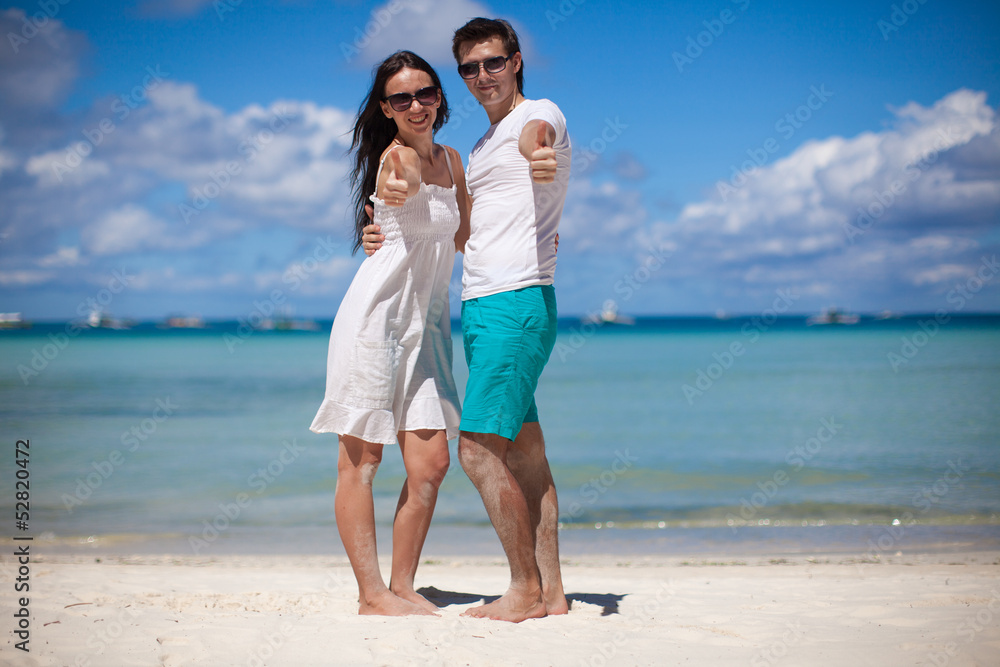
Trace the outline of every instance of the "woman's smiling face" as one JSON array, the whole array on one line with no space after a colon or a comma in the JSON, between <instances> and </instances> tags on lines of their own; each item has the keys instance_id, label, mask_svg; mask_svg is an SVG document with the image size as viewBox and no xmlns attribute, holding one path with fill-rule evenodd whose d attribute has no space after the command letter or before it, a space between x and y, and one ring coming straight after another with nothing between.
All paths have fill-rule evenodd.
<instances>
[{"instance_id":1,"label":"woman's smiling face","mask_svg":"<svg viewBox=\"0 0 1000 667\"><path fill-rule=\"evenodd\" d=\"M400 133L405 137L419 135L431 131L440 105L440 93L437 100L433 105L425 106L414 99L405 111L395 111L387 101L381 101L381 107L386 116L394 120ZM430 75L424 71L408 68L404 68L391 77L386 84L383 98L399 93L407 93L414 96L419 90L435 85Z\"/></svg>"}]
</instances>

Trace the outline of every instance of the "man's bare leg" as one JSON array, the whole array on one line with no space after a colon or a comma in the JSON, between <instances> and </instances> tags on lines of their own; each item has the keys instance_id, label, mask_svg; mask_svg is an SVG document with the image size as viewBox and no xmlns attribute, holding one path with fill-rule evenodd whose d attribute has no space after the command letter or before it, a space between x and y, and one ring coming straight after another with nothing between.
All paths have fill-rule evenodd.
<instances>
[{"instance_id":1,"label":"man's bare leg","mask_svg":"<svg viewBox=\"0 0 1000 667\"><path fill-rule=\"evenodd\" d=\"M398 433L398 437L407 476L402 489L394 518L392 568L389 589L399 597L415 603L432 612L436 612L439 608L414 590L414 579L421 552L431 521L437 498L439 488L449 467L448 441L444 430L422 430Z\"/></svg>"},{"instance_id":2,"label":"man's bare leg","mask_svg":"<svg viewBox=\"0 0 1000 667\"><path fill-rule=\"evenodd\" d=\"M527 502L523 492L507 465L506 460L511 441L498 435L462 432L459 443L459 459L468 476L480 493L489 516L507 556L511 572L511 583L506 593L494 602L467 610L464 615L516 622L544 616L546 612L542 594L540 577L534 555L534 542Z\"/></svg>"},{"instance_id":3,"label":"man's bare leg","mask_svg":"<svg viewBox=\"0 0 1000 667\"><path fill-rule=\"evenodd\" d=\"M380 572L377 557L372 482L381 459L383 446L348 436L341 436L339 443L338 474L335 496L335 511L338 529L359 586L359 615L392 615L431 614L427 610L410 601L399 598L386 587Z\"/></svg>"},{"instance_id":4,"label":"man's bare leg","mask_svg":"<svg viewBox=\"0 0 1000 667\"><path fill-rule=\"evenodd\" d=\"M525 495L534 534L536 562L541 576L542 588L547 614L553 615L568 613L568 607L561 578L558 543L558 506L557 495L549 464L545 455L544 440L539 422L530 422L523 425L511 448L507 460L510 469Z\"/></svg>"}]
</instances>

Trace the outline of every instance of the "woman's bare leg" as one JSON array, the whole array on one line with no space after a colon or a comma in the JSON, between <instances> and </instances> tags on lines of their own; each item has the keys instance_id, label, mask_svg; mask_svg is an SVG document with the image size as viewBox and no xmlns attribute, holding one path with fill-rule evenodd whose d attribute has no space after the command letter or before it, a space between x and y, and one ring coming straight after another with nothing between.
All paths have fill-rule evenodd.
<instances>
[{"instance_id":1,"label":"woman's bare leg","mask_svg":"<svg viewBox=\"0 0 1000 667\"><path fill-rule=\"evenodd\" d=\"M382 456L383 445L364 441L350 436L341 436L339 443L338 474L335 496L335 511L338 529L359 586L359 614L390 615L427 614L427 610L411 602L397 597L385 585L379 569L376 544L372 483Z\"/></svg>"},{"instance_id":2,"label":"woman's bare leg","mask_svg":"<svg viewBox=\"0 0 1000 667\"><path fill-rule=\"evenodd\" d=\"M437 498L438 490L448 469L450 460L446 435L442 429L399 432L398 437L407 475L400 496L393 525L393 553L390 589L399 597L413 602L430 611L436 611L438 607L414 591L414 578L421 552L431 521Z\"/></svg>"}]
</instances>

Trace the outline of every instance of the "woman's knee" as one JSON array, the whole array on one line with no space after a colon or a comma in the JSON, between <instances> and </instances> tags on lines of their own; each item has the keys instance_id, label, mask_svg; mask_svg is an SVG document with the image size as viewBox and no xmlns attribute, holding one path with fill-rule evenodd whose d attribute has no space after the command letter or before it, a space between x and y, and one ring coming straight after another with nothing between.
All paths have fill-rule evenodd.
<instances>
[{"instance_id":1,"label":"woman's knee","mask_svg":"<svg viewBox=\"0 0 1000 667\"><path fill-rule=\"evenodd\" d=\"M432 485L435 489L439 487L443 481L450 467L450 457L447 447L443 449L423 456L417 466L413 466L414 470L408 472L408 476L416 478L415 481Z\"/></svg>"},{"instance_id":2,"label":"woman's knee","mask_svg":"<svg viewBox=\"0 0 1000 667\"><path fill-rule=\"evenodd\" d=\"M370 483L382 460L382 445L364 442L354 438L342 438L338 461L338 475L358 475L365 483Z\"/></svg>"}]
</instances>

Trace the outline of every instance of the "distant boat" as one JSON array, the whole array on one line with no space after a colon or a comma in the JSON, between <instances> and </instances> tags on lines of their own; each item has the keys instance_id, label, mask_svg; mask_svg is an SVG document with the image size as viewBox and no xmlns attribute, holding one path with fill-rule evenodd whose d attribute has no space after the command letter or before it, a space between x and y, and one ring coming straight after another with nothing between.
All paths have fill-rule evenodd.
<instances>
[{"instance_id":1,"label":"distant boat","mask_svg":"<svg viewBox=\"0 0 1000 667\"><path fill-rule=\"evenodd\" d=\"M274 330L285 331L316 331L320 329L319 324L312 320L296 320L288 318L279 318L273 324Z\"/></svg>"},{"instance_id":2,"label":"distant boat","mask_svg":"<svg viewBox=\"0 0 1000 667\"><path fill-rule=\"evenodd\" d=\"M850 325L857 324L861 318L858 314L848 313L842 311L836 308L831 307L826 309L820 314L811 316L806 320L806 324L810 326L817 325Z\"/></svg>"},{"instance_id":3,"label":"distant boat","mask_svg":"<svg viewBox=\"0 0 1000 667\"><path fill-rule=\"evenodd\" d=\"M616 302L610 299L604 302L602 310L600 314L594 314L586 316L583 320L584 322L605 325L635 325L635 319L631 317L619 315Z\"/></svg>"},{"instance_id":4,"label":"distant boat","mask_svg":"<svg viewBox=\"0 0 1000 667\"><path fill-rule=\"evenodd\" d=\"M18 312L16 313L0 313L0 329L24 329L31 328L32 324L29 322L22 319L22 314Z\"/></svg>"},{"instance_id":5,"label":"distant boat","mask_svg":"<svg viewBox=\"0 0 1000 667\"><path fill-rule=\"evenodd\" d=\"M123 330L130 329L133 325L133 321L114 318L109 314L99 309L92 309L85 323L92 328L99 328L119 330Z\"/></svg>"},{"instance_id":6,"label":"distant boat","mask_svg":"<svg viewBox=\"0 0 1000 667\"><path fill-rule=\"evenodd\" d=\"M320 329L319 324L312 320L299 318L294 318L294 309L288 306L279 309L278 313L274 320L265 320L269 324L268 328L279 331L316 331Z\"/></svg>"},{"instance_id":7,"label":"distant boat","mask_svg":"<svg viewBox=\"0 0 1000 667\"><path fill-rule=\"evenodd\" d=\"M878 313L874 318L878 320L899 319L903 316L899 313L886 309Z\"/></svg>"},{"instance_id":8,"label":"distant boat","mask_svg":"<svg viewBox=\"0 0 1000 667\"><path fill-rule=\"evenodd\" d=\"M196 315L192 316L168 316L161 328L187 329L202 329L206 327L204 320L199 316Z\"/></svg>"}]
</instances>

